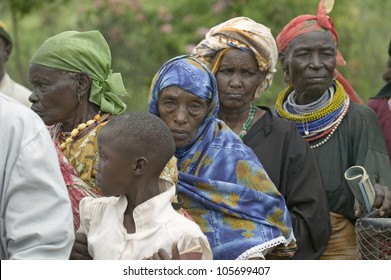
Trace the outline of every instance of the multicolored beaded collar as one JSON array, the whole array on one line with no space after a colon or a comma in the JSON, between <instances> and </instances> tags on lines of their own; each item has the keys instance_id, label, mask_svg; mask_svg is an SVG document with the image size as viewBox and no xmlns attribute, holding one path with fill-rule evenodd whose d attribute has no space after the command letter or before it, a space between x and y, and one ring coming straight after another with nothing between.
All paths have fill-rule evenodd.
<instances>
[{"instance_id":1,"label":"multicolored beaded collar","mask_svg":"<svg viewBox=\"0 0 391 280\"><path fill-rule=\"evenodd\" d=\"M276 110L277 115L284 118L295 122L297 128L305 140L310 143L311 148L317 148L327 142L334 133L342 121L348 110L350 100L341 84L336 80L332 87L318 100L306 106L301 106L294 103L294 91L292 86L290 86L280 93L276 102Z\"/></svg>"}]
</instances>

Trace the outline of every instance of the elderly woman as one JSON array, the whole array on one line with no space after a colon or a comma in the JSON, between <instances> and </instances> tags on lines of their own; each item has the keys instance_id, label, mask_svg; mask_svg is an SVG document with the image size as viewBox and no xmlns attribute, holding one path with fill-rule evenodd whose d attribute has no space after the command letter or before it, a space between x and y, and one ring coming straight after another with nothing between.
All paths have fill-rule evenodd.
<instances>
[{"instance_id":1,"label":"elderly woman","mask_svg":"<svg viewBox=\"0 0 391 280\"><path fill-rule=\"evenodd\" d=\"M33 92L29 98L32 103L31 107L42 119L49 128L56 148L62 172L72 203L75 231L79 226L79 202L85 196L100 196L100 190L96 187L94 166L99 155L97 140L97 134L111 116L119 114L125 111L127 105L119 98L127 94L120 74L111 72L111 56L110 49L105 39L99 31L88 31L84 32L66 31L48 39L40 46L31 59L29 71L30 81L33 87ZM175 182L176 162L174 157L161 175L164 179L171 179Z\"/></svg>"},{"instance_id":2,"label":"elderly woman","mask_svg":"<svg viewBox=\"0 0 391 280\"><path fill-rule=\"evenodd\" d=\"M220 108L217 116L226 123L256 154L273 182L284 197L291 216L293 228L298 248L292 259L318 259L327 245L331 232L326 198L320 174L314 153L298 132L293 122L289 122L275 117L267 106L255 106L253 102L271 85L277 60L277 46L269 28L246 17L237 17L229 20L214 27L206 34L206 38L199 43L194 49L193 54L205 62L215 75L219 91Z\"/></svg>"},{"instance_id":3,"label":"elderly woman","mask_svg":"<svg viewBox=\"0 0 391 280\"><path fill-rule=\"evenodd\" d=\"M294 249L293 235L289 213L282 197L275 187L252 151L221 121L216 119L219 107L217 87L214 76L204 64L196 59L188 56L179 56L165 63L155 76L151 85L149 107L150 112L159 116L170 128L175 140L179 174L178 190L184 201L184 209L194 218L208 238L214 255L214 259L254 259L261 258L275 246L281 244L274 251L289 255Z\"/></svg>"},{"instance_id":4,"label":"elderly woman","mask_svg":"<svg viewBox=\"0 0 391 280\"><path fill-rule=\"evenodd\" d=\"M74 228L77 229L79 225L79 202L85 196L99 196L99 191L95 186L95 171L93 167L98 157L97 134L110 116L121 113L127 108L119 96L124 96L126 93L120 73L112 73L111 66L111 55L109 47L101 33L97 31L78 32L74 31L67 31L47 39L37 50L30 61L29 79L34 89L29 99L32 103L32 110L38 114L49 128L56 148L62 173L71 199L74 217Z\"/></svg>"},{"instance_id":5,"label":"elderly woman","mask_svg":"<svg viewBox=\"0 0 391 280\"><path fill-rule=\"evenodd\" d=\"M344 65L345 61L338 50L338 37L332 19L326 14L332 10L332 5L325 7L325 1L321 0L318 7L318 15L304 15L297 17L287 24L277 37L277 43L280 53L281 65L289 86L279 94L276 104L276 110L279 116L295 122L299 131L314 151L318 161L327 195L332 227L332 234L327 248L321 259L356 259L356 241L354 225L356 218L360 216L361 212L355 205L355 199L344 177L345 170L354 165L361 165L366 169L372 181L375 185L376 199L373 207L378 208L380 217L388 217L391 213L391 194L390 189L380 185L391 186L391 176L389 159L379 123L374 112L367 107L356 103L361 101L348 84L336 70L336 65Z\"/></svg>"},{"instance_id":6,"label":"elderly woman","mask_svg":"<svg viewBox=\"0 0 391 280\"><path fill-rule=\"evenodd\" d=\"M127 94L120 74L111 72L111 53L107 43L99 31L88 31L84 32L66 31L48 39L40 46L31 59L29 71L29 78L33 88L33 92L29 98L32 103L32 108L42 119L49 128L56 148L62 173L71 199L74 217L74 229L77 230L79 226L79 202L84 196L100 197L100 190L96 187L94 166L99 156L97 141L97 135L101 129L112 115L116 115L125 111L127 105L119 98ZM176 168L176 161L174 157L161 175L164 179L171 179L175 182Z\"/></svg>"}]
</instances>

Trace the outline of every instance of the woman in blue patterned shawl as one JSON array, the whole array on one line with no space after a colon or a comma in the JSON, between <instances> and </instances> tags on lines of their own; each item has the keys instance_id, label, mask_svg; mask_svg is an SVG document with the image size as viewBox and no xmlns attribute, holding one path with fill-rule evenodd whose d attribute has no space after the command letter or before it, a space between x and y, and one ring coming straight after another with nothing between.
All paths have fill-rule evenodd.
<instances>
[{"instance_id":1,"label":"woman in blue patterned shawl","mask_svg":"<svg viewBox=\"0 0 391 280\"><path fill-rule=\"evenodd\" d=\"M153 79L150 91L149 111L163 119L170 128L176 141L179 175L178 190L184 201L183 206L199 225L207 237L213 251L214 259L263 259L265 254L274 249L273 253L279 252L283 255L294 253L295 246L290 217L283 198L269 178L256 156L225 123L215 118L219 109L217 85L214 76L201 61L189 56L179 56L170 60L163 65ZM188 130L193 125L193 131Z\"/></svg>"}]
</instances>

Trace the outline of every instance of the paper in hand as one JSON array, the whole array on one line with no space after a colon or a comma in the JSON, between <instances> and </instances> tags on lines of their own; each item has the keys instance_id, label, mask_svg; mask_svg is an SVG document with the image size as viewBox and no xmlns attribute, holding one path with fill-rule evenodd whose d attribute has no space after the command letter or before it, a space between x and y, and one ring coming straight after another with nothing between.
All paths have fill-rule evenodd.
<instances>
[{"instance_id":1,"label":"paper in hand","mask_svg":"<svg viewBox=\"0 0 391 280\"><path fill-rule=\"evenodd\" d=\"M371 212L372 208L375 198L375 192L369 177L364 167L360 166L353 166L348 168L345 173L345 177L355 197L366 214Z\"/></svg>"}]
</instances>

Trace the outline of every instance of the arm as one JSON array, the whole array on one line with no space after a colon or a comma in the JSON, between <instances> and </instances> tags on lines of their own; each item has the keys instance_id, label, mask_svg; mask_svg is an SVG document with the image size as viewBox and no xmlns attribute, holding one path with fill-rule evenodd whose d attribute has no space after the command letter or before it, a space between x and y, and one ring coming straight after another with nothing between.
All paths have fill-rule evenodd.
<instances>
[{"instance_id":1,"label":"arm","mask_svg":"<svg viewBox=\"0 0 391 280\"><path fill-rule=\"evenodd\" d=\"M171 258L165 249L161 248L151 256L143 259L147 260L201 260L203 255L202 253L198 252L200 248L201 247L193 247L188 250L181 253L179 253L178 244L177 240L173 242L171 250L172 256ZM192 250L196 250L195 252Z\"/></svg>"},{"instance_id":2,"label":"arm","mask_svg":"<svg viewBox=\"0 0 391 280\"><path fill-rule=\"evenodd\" d=\"M75 241L71 252L70 259L71 260L91 260L93 259L90 255L88 251L88 244L87 237L84 233L77 232L75 236Z\"/></svg>"},{"instance_id":3,"label":"arm","mask_svg":"<svg viewBox=\"0 0 391 280\"><path fill-rule=\"evenodd\" d=\"M329 209L320 171L314 152L304 140L293 123L281 119L275 118L272 128L269 133L265 133L264 127L269 127L273 123L266 118L272 113L268 114L264 118L265 125L253 128L252 134L246 135L244 139L245 143L253 149L278 189L284 197L286 204L291 216L292 225L298 248L293 258L296 259L317 259L326 248L331 232L331 227L329 219ZM266 255L266 259L276 258L272 252Z\"/></svg>"},{"instance_id":4,"label":"arm","mask_svg":"<svg viewBox=\"0 0 391 280\"><path fill-rule=\"evenodd\" d=\"M179 242L175 241L172 244L172 249L171 247L172 253L172 258L170 258L169 253L168 255L167 251L162 248L161 248L151 256L144 258L144 260L181 260L178 247L177 244Z\"/></svg>"},{"instance_id":5,"label":"arm","mask_svg":"<svg viewBox=\"0 0 391 280\"><path fill-rule=\"evenodd\" d=\"M287 206L291 214L293 228L297 243L298 249L294 257L296 259L315 259L319 258L327 246L331 233L331 228L328 204L320 172L315 155L309 147L303 147L302 152L301 159L292 164L293 168L287 167L290 171L287 177L286 187L284 195L286 199ZM297 142L296 145L291 146L291 149L300 147ZM308 146L305 142L300 146Z\"/></svg>"},{"instance_id":6,"label":"arm","mask_svg":"<svg viewBox=\"0 0 391 280\"><path fill-rule=\"evenodd\" d=\"M26 125L39 127L39 132L31 138L25 144L22 140L11 148L10 153L16 157L15 164L9 168L9 181L5 183L8 196L5 202L7 206L5 210L5 225L7 234L8 252L10 259L68 259L74 238L71 207L67 190L60 171L56 154L52 142L45 126L35 122L26 124L22 129L29 131L33 130ZM24 134L15 136L15 138L27 139L30 135ZM20 147L15 148L19 143Z\"/></svg>"},{"instance_id":7,"label":"arm","mask_svg":"<svg viewBox=\"0 0 391 280\"><path fill-rule=\"evenodd\" d=\"M389 217L391 214L391 170L390 163L383 135L379 122L375 114L371 109L366 107L357 109L361 109L362 121L361 123L356 123L356 129L358 132L359 138L355 137L354 146L357 157L354 165L362 165L367 171L369 175L375 191L375 201L373 207L375 209L379 209L379 217ZM356 217L360 217L362 213L356 201L354 208Z\"/></svg>"},{"instance_id":8,"label":"arm","mask_svg":"<svg viewBox=\"0 0 391 280\"><path fill-rule=\"evenodd\" d=\"M384 186L377 184L373 185L375 192L375 200L373 205L372 208L378 210L377 215L380 217L385 217L383 218L391 217L391 191L389 187ZM359 218L363 216L363 212L361 209L357 200L355 200L354 211L355 209L355 215L358 219Z\"/></svg>"}]
</instances>

